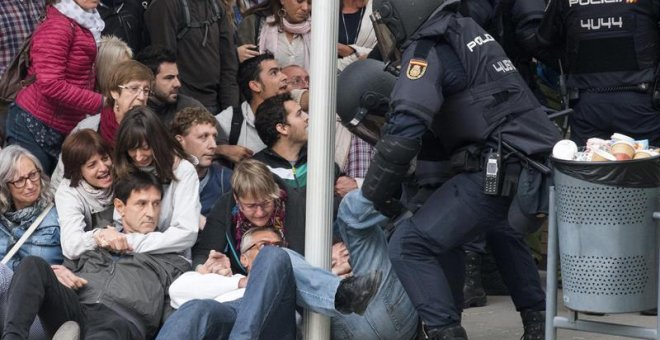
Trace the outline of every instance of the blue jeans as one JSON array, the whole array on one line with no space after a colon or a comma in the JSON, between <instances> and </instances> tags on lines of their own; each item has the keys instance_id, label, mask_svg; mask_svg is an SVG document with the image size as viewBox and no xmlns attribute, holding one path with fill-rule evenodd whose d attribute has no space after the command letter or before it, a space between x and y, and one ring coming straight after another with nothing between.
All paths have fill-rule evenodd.
<instances>
[{"instance_id":1,"label":"blue jeans","mask_svg":"<svg viewBox=\"0 0 660 340\"><path fill-rule=\"evenodd\" d=\"M337 220L339 231L350 253L350 260L354 275L362 275L372 271L381 270L383 277L378 292L369 305L364 315L351 314L345 315L335 311L334 298L341 279L330 272L307 264L301 255L291 250L287 250L290 256L296 283L298 304L305 308L332 317L332 339L385 339L400 340L411 339L415 334L418 322L418 317L414 307L392 267L388 255L387 242L381 227L388 222L387 218L377 212L370 201L363 197L361 191L356 190L345 196L340 205Z\"/></svg>"},{"instance_id":2,"label":"blue jeans","mask_svg":"<svg viewBox=\"0 0 660 340\"><path fill-rule=\"evenodd\" d=\"M276 247L266 246L259 252L251 270L244 297L240 299L225 303L221 303L214 300L193 300L186 303L168 318L158 335L158 340L173 339L243 339L247 340L262 339L296 339L295 316L295 283L293 279L291 263L285 252Z\"/></svg>"}]
</instances>

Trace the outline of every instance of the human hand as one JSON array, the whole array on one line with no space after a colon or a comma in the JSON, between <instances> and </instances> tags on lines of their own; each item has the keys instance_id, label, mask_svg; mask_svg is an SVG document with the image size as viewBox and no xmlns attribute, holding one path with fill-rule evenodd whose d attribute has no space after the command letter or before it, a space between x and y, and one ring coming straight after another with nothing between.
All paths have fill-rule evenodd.
<instances>
[{"instance_id":1,"label":"human hand","mask_svg":"<svg viewBox=\"0 0 660 340\"><path fill-rule=\"evenodd\" d=\"M350 255L348 250L343 242L337 242L332 247L332 272L337 275L343 278L350 276L352 273L352 268L349 261L350 259Z\"/></svg>"},{"instance_id":2,"label":"human hand","mask_svg":"<svg viewBox=\"0 0 660 340\"><path fill-rule=\"evenodd\" d=\"M237 48L237 52L239 60L239 64L246 60L259 55L260 54L256 45L250 44L245 44L238 47Z\"/></svg>"},{"instance_id":3,"label":"human hand","mask_svg":"<svg viewBox=\"0 0 660 340\"><path fill-rule=\"evenodd\" d=\"M339 43L337 43L337 45L338 55L342 57L343 58L351 55L355 53L356 51L351 47L347 45Z\"/></svg>"},{"instance_id":4,"label":"human hand","mask_svg":"<svg viewBox=\"0 0 660 340\"><path fill-rule=\"evenodd\" d=\"M354 178L346 176L340 176L337 180L335 184L335 193L342 197L343 197L349 192L358 188L357 182Z\"/></svg>"},{"instance_id":5,"label":"human hand","mask_svg":"<svg viewBox=\"0 0 660 340\"><path fill-rule=\"evenodd\" d=\"M246 288L248 281L248 277L243 277L239 279L238 288Z\"/></svg>"},{"instance_id":6,"label":"human hand","mask_svg":"<svg viewBox=\"0 0 660 340\"><path fill-rule=\"evenodd\" d=\"M228 257L224 254L211 249L209 256L204 264L197 266L196 271L202 274L214 273L219 275L226 276L230 276L233 274L231 269L231 265Z\"/></svg>"},{"instance_id":7,"label":"human hand","mask_svg":"<svg viewBox=\"0 0 660 340\"><path fill-rule=\"evenodd\" d=\"M72 271L65 267L61 265L50 265L59 282L65 286L72 289L76 290L82 287L88 283L88 281L82 278L75 275Z\"/></svg>"},{"instance_id":8,"label":"human hand","mask_svg":"<svg viewBox=\"0 0 660 340\"><path fill-rule=\"evenodd\" d=\"M106 228L102 229L94 234L94 238L98 246L118 253L124 253L132 251L132 247L128 243L128 241L125 234L121 233L114 227L109 226Z\"/></svg>"},{"instance_id":9,"label":"human hand","mask_svg":"<svg viewBox=\"0 0 660 340\"><path fill-rule=\"evenodd\" d=\"M246 158L253 156L253 151L247 148L242 146L236 145L223 144L216 147L216 154L218 154L225 157L233 163L237 163Z\"/></svg>"}]
</instances>

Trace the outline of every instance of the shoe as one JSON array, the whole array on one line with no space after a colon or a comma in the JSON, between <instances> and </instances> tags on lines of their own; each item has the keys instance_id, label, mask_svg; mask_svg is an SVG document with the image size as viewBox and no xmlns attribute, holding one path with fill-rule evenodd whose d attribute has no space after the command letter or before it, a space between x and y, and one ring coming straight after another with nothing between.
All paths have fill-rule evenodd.
<instances>
[{"instance_id":1,"label":"shoe","mask_svg":"<svg viewBox=\"0 0 660 340\"><path fill-rule=\"evenodd\" d=\"M640 312L641 315L650 316L657 316L657 308L653 308L655 309L651 309L643 311Z\"/></svg>"},{"instance_id":2,"label":"shoe","mask_svg":"<svg viewBox=\"0 0 660 340\"><path fill-rule=\"evenodd\" d=\"M345 314L355 313L363 316L373 296L377 293L382 277L382 271L374 271L364 275L352 276L341 281L337 290L335 297L335 307L338 312Z\"/></svg>"},{"instance_id":3,"label":"shoe","mask_svg":"<svg viewBox=\"0 0 660 340\"><path fill-rule=\"evenodd\" d=\"M80 328L77 322L73 321L67 321L61 325L53 336L52 340L80 340Z\"/></svg>"},{"instance_id":4,"label":"shoe","mask_svg":"<svg viewBox=\"0 0 660 340\"><path fill-rule=\"evenodd\" d=\"M482 284L482 278L481 273L482 265L481 254L470 251L465 251L466 256L465 260L465 281L463 289L463 293L464 299L463 306L465 309L473 307L481 307L487 305L487 296Z\"/></svg>"},{"instance_id":5,"label":"shoe","mask_svg":"<svg viewBox=\"0 0 660 340\"><path fill-rule=\"evenodd\" d=\"M436 328L425 330L425 339L432 340L467 340L467 334L464 328L459 324Z\"/></svg>"},{"instance_id":6,"label":"shoe","mask_svg":"<svg viewBox=\"0 0 660 340\"><path fill-rule=\"evenodd\" d=\"M520 312L524 328L524 332L521 340L545 340L545 325L546 311L527 311L525 312Z\"/></svg>"}]
</instances>

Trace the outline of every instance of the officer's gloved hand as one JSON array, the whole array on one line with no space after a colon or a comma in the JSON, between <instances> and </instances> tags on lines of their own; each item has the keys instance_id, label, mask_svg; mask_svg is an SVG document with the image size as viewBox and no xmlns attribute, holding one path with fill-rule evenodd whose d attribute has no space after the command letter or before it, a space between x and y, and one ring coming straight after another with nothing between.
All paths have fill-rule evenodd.
<instances>
[{"instance_id":1,"label":"officer's gloved hand","mask_svg":"<svg viewBox=\"0 0 660 340\"><path fill-rule=\"evenodd\" d=\"M393 136L385 136L376 146L376 153L371 163L363 184L362 189L364 197L372 201L375 208L384 215L391 218L399 215L405 208L399 200L402 188L402 184L408 172L411 161L417 154L420 147L420 143L414 140Z\"/></svg>"}]
</instances>

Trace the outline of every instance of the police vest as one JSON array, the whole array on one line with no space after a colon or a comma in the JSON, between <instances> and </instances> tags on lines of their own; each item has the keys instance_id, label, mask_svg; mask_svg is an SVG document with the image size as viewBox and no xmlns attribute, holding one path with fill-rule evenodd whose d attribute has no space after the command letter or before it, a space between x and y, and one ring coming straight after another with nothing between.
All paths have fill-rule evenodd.
<instances>
[{"instance_id":1,"label":"police vest","mask_svg":"<svg viewBox=\"0 0 660 340\"><path fill-rule=\"evenodd\" d=\"M566 49L570 76L567 80L567 85L572 88L587 89L594 89L636 85L655 80L655 70L659 57L658 0L561 0L569 2L565 7Z\"/></svg>"},{"instance_id":2,"label":"police vest","mask_svg":"<svg viewBox=\"0 0 660 340\"><path fill-rule=\"evenodd\" d=\"M497 142L497 138L501 138L528 156L548 153L559 137L557 128L553 125L499 44L470 18L463 18L451 13L439 13L444 17L437 20L434 31L437 36L424 39L442 40L448 43L461 61L467 76L468 84L465 90L447 97L439 113L434 117L431 129L442 142L446 151L451 154L458 149L471 144L485 144L489 142ZM418 44L417 48L426 44Z\"/></svg>"}]
</instances>

